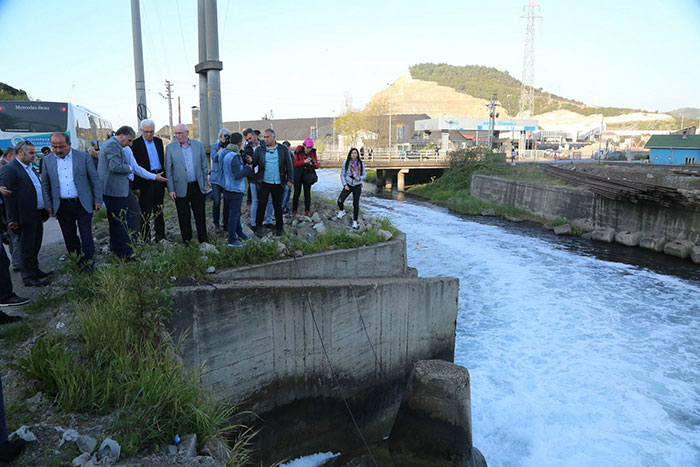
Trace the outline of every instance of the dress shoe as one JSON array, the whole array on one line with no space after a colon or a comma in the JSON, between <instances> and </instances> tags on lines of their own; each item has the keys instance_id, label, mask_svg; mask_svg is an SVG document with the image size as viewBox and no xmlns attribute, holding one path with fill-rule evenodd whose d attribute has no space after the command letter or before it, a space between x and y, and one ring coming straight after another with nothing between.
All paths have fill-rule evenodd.
<instances>
[{"instance_id":1,"label":"dress shoe","mask_svg":"<svg viewBox=\"0 0 700 467\"><path fill-rule=\"evenodd\" d=\"M40 287L45 286L49 284L49 281L44 279L33 278L24 281L24 286L29 287Z\"/></svg>"},{"instance_id":2,"label":"dress shoe","mask_svg":"<svg viewBox=\"0 0 700 467\"><path fill-rule=\"evenodd\" d=\"M10 296L4 299L0 300L0 307L19 306L23 305L31 301L27 298L20 297L13 293Z\"/></svg>"},{"instance_id":3,"label":"dress shoe","mask_svg":"<svg viewBox=\"0 0 700 467\"><path fill-rule=\"evenodd\" d=\"M9 462L17 458L21 453L25 446L25 441L21 438L17 438L11 441L10 440L0 443L0 461Z\"/></svg>"},{"instance_id":4,"label":"dress shoe","mask_svg":"<svg viewBox=\"0 0 700 467\"><path fill-rule=\"evenodd\" d=\"M282 237L280 236L284 235L284 230L282 229L278 229L277 231L276 229L275 236L278 237Z\"/></svg>"},{"instance_id":5,"label":"dress shoe","mask_svg":"<svg viewBox=\"0 0 700 467\"><path fill-rule=\"evenodd\" d=\"M53 273L53 271L46 272L39 270L38 271L36 274L36 276L40 279L44 279L51 276Z\"/></svg>"}]
</instances>

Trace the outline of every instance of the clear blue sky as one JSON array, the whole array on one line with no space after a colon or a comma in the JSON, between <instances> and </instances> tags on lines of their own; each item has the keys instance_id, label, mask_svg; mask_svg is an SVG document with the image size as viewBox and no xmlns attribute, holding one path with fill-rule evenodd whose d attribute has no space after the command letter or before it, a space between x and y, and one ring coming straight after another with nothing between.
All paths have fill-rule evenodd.
<instances>
[{"instance_id":1,"label":"clear blue sky","mask_svg":"<svg viewBox=\"0 0 700 467\"><path fill-rule=\"evenodd\" d=\"M256 119L272 110L275 118L327 116L341 112L345 93L351 94L355 107L361 107L377 91L406 71L411 64L426 62L493 66L521 79L526 21L522 17L525 0L353 1L270 0L262 3L219 0L218 8L224 120ZM662 110L700 106L700 0L637 1L627 0L541 0L535 40L535 87L590 104ZM34 98L44 100L70 100L100 113L115 125L136 123L130 1L0 0L0 36L3 66L0 81L25 90ZM164 79L174 82L174 94L182 98L183 122L191 122L190 106L198 104L197 77L193 70L197 60L196 0L141 0L141 8L148 106L158 126L167 124L167 104L158 94L164 91Z\"/></svg>"}]
</instances>

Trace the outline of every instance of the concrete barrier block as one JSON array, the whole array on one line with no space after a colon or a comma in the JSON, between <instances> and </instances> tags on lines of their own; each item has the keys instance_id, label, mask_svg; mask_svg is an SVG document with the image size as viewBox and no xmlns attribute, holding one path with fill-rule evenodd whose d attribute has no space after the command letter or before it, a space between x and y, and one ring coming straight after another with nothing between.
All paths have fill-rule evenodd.
<instances>
[{"instance_id":1,"label":"concrete barrier block","mask_svg":"<svg viewBox=\"0 0 700 467\"><path fill-rule=\"evenodd\" d=\"M668 240L665 236L661 235L653 235L649 236L641 236L639 242L639 246L642 248L652 250L658 252L663 252L666 244Z\"/></svg>"},{"instance_id":2,"label":"concrete barrier block","mask_svg":"<svg viewBox=\"0 0 700 467\"><path fill-rule=\"evenodd\" d=\"M688 258L692 249L695 245L692 241L682 239L678 239L670 242L665 245L664 249L664 253L682 258L683 259Z\"/></svg>"},{"instance_id":3,"label":"concrete barrier block","mask_svg":"<svg viewBox=\"0 0 700 467\"><path fill-rule=\"evenodd\" d=\"M696 246L694 246L691 250L690 254L691 260L695 263L700 263L700 245Z\"/></svg>"},{"instance_id":4,"label":"concrete barrier block","mask_svg":"<svg viewBox=\"0 0 700 467\"><path fill-rule=\"evenodd\" d=\"M567 223L568 224L558 225L560 226L555 226L553 230L555 235L572 235L572 230L571 225Z\"/></svg>"},{"instance_id":5,"label":"concrete barrier block","mask_svg":"<svg viewBox=\"0 0 700 467\"><path fill-rule=\"evenodd\" d=\"M615 230L608 228L602 229L597 229L592 232L592 240L602 241L610 243L614 242L615 234Z\"/></svg>"},{"instance_id":6,"label":"concrete barrier block","mask_svg":"<svg viewBox=\"0 0 700 467\"><path fill-rule=\"evenodd\" d=\"M623 244L627 246L638 246L641 236L639 232L623 231L625 232L619 232L615 234L615 242Z\"/></svg>"}]
</instances>

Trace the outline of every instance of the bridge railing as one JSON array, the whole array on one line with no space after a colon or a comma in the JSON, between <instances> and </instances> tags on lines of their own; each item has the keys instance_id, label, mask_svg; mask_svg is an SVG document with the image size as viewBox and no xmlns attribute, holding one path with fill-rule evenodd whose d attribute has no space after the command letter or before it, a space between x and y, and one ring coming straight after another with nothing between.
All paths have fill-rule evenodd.
<instances>
[{"instance_id":1,"label":"bridge railing","mask_svg":"<svg viewBox=\"0 0 700 467\"><path fill-rule=\"evenodd\" d=\"M407 161L443 161L448 160L446 156L433 150L423 151L394 151L390 152L386 150L365 151L363 160L371 162L376 161L398 161L402 160ZM319 161L330 161L343 162L347 157L347 152L337 151L319 151L318 155Z\"/></svg>"}]
</instances>

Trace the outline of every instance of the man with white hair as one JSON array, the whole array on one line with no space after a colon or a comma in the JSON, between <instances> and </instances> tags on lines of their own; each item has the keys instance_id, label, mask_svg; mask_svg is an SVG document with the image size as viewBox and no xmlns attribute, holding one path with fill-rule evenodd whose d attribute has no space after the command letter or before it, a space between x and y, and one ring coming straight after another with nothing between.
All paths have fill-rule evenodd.
<instances>
[{"instance_id":1,"label":"man with white hair","mask_svg":"<svg viewBox=\"0 0 700 467\"><path fill-rule=\"evenodd\" d=\"M209 167L204 147L200 141L189 139L189 132L187 126L183 124L179 124L174 127L174 135L176 140L166 147L165 164L168 191L171 199L175 202L182 238L185 243L192 239L191 210L196 225L198 241L202 243L207 241L205 206L205 193L207 192Z\"/></svg>"},{"instance_id":2,"label":"man with white hair","mask_svg":"<svg viewBox=\"0 0 700 467\"><path fill-rule=\"evenodd\" d=\"M141 228L141 235L144 241L150 241L150 220L153 219L156 243L165 237L165 231L163 215L163 202L166 183L157 179L142 178L136 174L131 189L139 191L139 203L143 220ZM155 136L155 124L153 120L147 119L142 121L140 125L141 135L134 140L131 148L137 164L153 174L159 175L163 173L165 168L165 153L162 139Z\"/></svg>"}]
</instances>

